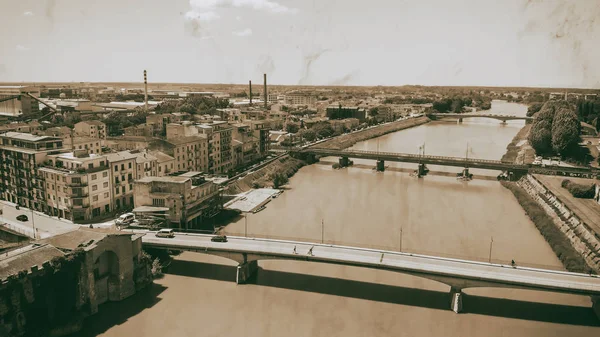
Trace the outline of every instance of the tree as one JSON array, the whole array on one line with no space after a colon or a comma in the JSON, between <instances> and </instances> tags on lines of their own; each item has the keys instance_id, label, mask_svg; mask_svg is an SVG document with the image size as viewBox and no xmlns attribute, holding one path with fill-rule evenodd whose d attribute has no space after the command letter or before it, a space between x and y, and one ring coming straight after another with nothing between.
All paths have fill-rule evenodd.
<instances>
[{"instance_id":1,"label":"tree","mask_svg":"<svg viewBox=\"0 0 600 337\"><path fill-rule=\"evenodd\" d=\"M275 173L272 178L274 188L278 188L286 184L289 181L288 176L282 173Z\"/></svg>"},{"instance_id":2,"label":"tree","mask_svg":"<svg viewBox=\"0 0 600 337\"><path fill-rule=\"evenodd\" d=\"M377 116L379 111L378 107L374 107L369 110L369 116L373 116L371 117Z\"/></svg>"},{"instance_id":3,"label":"tree","mask_svg":"<svg viewBox=\"0 0 600 337\"><path fill-rule=\"evenodd\" d=\"M552 126L551 122L547 120L541 120L534 123L530 131L528 138L529 142L538 154L543 154L551 152L552 148L552 134L551 130Z\"/></svg>"},{"instance_id":4,"label":"tree","mask_svg":"<svg viewBox=\"0 0 600 337\"><path fill-rule=\"evenodd\" d=\"M316 139L317 135L314 129L307 129L305 130L301 130L300 132L300 136L306 140L310 142L314 141Z\"/></svg>"},{"instance_id":5,"label":"tree","mask_svg":"<svg viewBox=\"0 0 600 337\"><path fill-rule=\"evenodd\" d=\"M564 108L560 108L556 113L552 126L552 149L557 153L559 153L564 156L569 154L574 149L575 149L580 141L580 133L581 125L576 115L572 110Z\"/></svg>"},{"instance_id":6,"label":"tree","mask_svg":"<svg viewBox=\"0 0 600 337\"><path fill-rule=\"evenodd\" d=\"M289 133L297 133L299 130L300 126L296 123L287 123L286 127L286 131Z\"/></svg>"},{"instance_id":7,"label":"tree","mask_svg":"<svg viewBox=\"0 0 600 337\"><path fill-rule=\"evenodd\" d=\"M528 110L526 115L529 117L533 116L536 113L540 111L543 105L543 103L539 102L535 102L530 105L529 104Z\"/></svg>"}]
</instances>

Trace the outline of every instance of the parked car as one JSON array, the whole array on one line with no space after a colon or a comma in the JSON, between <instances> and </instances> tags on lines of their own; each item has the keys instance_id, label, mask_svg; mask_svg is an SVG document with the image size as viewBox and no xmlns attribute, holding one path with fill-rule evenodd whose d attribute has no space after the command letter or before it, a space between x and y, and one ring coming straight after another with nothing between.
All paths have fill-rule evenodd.
<instances>
[{"instance_id":1,"label":"parked car","mask_svg":"<svg viewBox=\"0 0 600 337\"><path fill-rule=\"evenodd\" d=\"M173 229L161 229L156 233L156 237L173 238L175 235L175 233Z\"/></svg>"},{"instance_id":2,"label":"parked car","mask_svg":"<svg viewBox=\"0 0 600 337\"><path fill-rule=\"evenodd\" d=\"M127 225L131 224L135 219L135 217L133 213L126 213L117 218L115 222L115 223L120 226Z\"/></svg>"},{"instance_id":3,"label":"parked car","mask_svg":"<svg viewBox=\"0 0 600 337\"><path fill-rule=\"evenodd\" d=\"M227 242L227 237L224 235L218 235L211 238L212 243L213 242Z\"/></svg>"},{"instance_id":4,"label":"parked car","mask_svg":"<svg viewBox=\"0 0 600 337\"><path fill-rule=\"evenodd\" d=\"M28 221L28 217L26 215L22 214L18 216L15 218L19 221L25 222Z\"/></svg>"}]
</instances>

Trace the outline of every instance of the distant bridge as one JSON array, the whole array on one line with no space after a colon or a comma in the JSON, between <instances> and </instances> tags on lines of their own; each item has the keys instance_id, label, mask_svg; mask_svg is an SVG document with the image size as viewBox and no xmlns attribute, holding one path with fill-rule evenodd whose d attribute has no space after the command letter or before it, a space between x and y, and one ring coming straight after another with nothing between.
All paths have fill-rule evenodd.
<instances>
[{"instance_id":1,"label":"distant bridge","mask_svg":"<svg viewBox=\"0 0 600 337\"><path fill-rule=\"evenodd\" d=\"M244 283L258 270L257 260L292 260L335 264L393 271L437 281L450 286L450 308L457 313L462 310L462 289L476 287L494 287L528 289L591 296L594 311L600 316L600 276L506 265L390 251L295 241L290 241L236 237L228 237L226 242L212 242L213 235L177 233L174 238L157 238L154 232L147 232L142 238L143 247L148 248L189 251L219 256L238 262L236 278L237 284Z\"/></svg>"},{"instance_id":2,"label":"distant bridge","mask_svg":"<svg viewBox=\"0 0 600 337\"><path fill-rule=\"evenodd\" d=\"M445 113L432 113L427 115L436 119L449 118L453 118L458 119L459 122L462 122L464 118L488 118L500 120L504 122L511 120L520 120L531 121L535 118L531 117L522 116L506 115L482 114Z\"/></svg>"},{"instance_id":3,"label":"distant bridge","mask_svg":"<svg viewBox=\"0 0 600 337\"><path fill-rule=\"evenodd\" d=\"M544 167L530 165L509 163L496 160L424 155L372 151L350 150L342 150L318 148L291 149L291 153L303 153L315 156L332 156L340 158L340 166L344 167L349 165L349 158L377 160L377 170L384 171L384 161L415 163L419 165L418 171L419 176L427 174L425 165L434 165L458 167L464 168L464 174L469 175L468 169L472 168L494 170L514 173L516 177L529 173L591 178L597 177L600 173L599 169L593 168L565 167L560 166Z\"/></svg>"}]
</instances>

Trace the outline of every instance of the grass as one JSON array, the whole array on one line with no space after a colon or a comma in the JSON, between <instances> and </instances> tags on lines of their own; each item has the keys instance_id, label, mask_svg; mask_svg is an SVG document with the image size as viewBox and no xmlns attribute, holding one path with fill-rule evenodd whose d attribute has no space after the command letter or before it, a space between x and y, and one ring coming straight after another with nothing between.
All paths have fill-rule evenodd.
<instances>
[{"instance_id":1,"label":"grass","mask_svg":"<svg viewBox=\"0 0 600 337\"><path fill-rule=\"evenodd\" d=\"M523 189L513 182L501 181L502 185L511 191L526 213L544 237L556 255L567 270L573 272L586 273L590 271L590 267L586 263L583 257L572 246L569 240L563 232L554 224L553 220L535 200Z\"/></svg>"}]
</instances>

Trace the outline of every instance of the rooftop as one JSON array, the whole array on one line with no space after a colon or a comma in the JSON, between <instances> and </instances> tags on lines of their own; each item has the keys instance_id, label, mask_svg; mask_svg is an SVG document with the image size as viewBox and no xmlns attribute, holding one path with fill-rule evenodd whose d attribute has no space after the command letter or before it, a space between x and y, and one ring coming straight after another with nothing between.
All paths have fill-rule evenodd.
<instances>
[{"instance_id":1,"label":"rooftop","mask_svg":"<svg viewBox=\"0 0 600 337\"><path fill-rule=\"evenodd\" d=\"M128 151L119 151L121 152L111 153L106 155L107 158L109 162L116 162L125 160L136 159L137 157L136 155L131 153Z\"/></svg>"},{"instance_id":2,"label":"rooftop","mask_svg":"<svg viewBox=\"0 0 600 337\"><path fill-rule=\"evenodd\" d=\"M8 276L16 274L21 271L28 270L33 266L39 266L57 256L64 256L64 253L58 249L50 245L45 244L41 245L37 244L33 244L4 253L0 257L0 279L6 279Z\"/></svg>"},{"instance_id":3,"label":"rooftop","mask_svg":"<svg viewBox=\"0 0 600 337\"><path fill-rule=\"evenodd\" d=\"M27 133L13 132L7 132L0 134L0 136L19 140L30 141L34 142L46 140L60 140L60 138L53 137L49 136L39 136Z\"/></svg>"},{"instance_id":4,"label":"rooftop","mask_svg":"<svg viewBox=\"0 0 600 337\"><path fill-rule=\"evenodd\" d=\"M194 135L196 136L183 137L179 137L171 139L170 138L167 142L177 145L183 144L205 140L207 139L206 135Z\"/></svg>"},{"instance_id":5,"label":"rooftop","mask_svg":"<svg viewBox=\"0 0 600 337\"><path fill-rule=\"evenodd\" d=\"M113 235L131 235L131 233L119 232L121 231L107 230L91 229L80 227L81 228L66 233L53 236L41 241L47 243L57 248L65 250L74 250L79 247L83 247L84 248L97 243L102 240L110 234Z\"/></svg>"},{"instance_id":6,"label":"rooftop","mask_svg":"<svg viewBox=\"0 0 600 337\"><path fill-rule=\"evenodd\" d=\"M168 183L184 183L190 180L191 179L187 177L175 176L164 176L162 177L145 177L141 179L136 180L136 182L141 183L163 182Z\"/></svg>"},{"instance_id":7,"label":"rooftop","mask_svg":"<svg viewBox=\"0 0 600 337\"><path fill-rule=\"evenodd\" d=\"M157 158L158 163L161 163L169 161L174 160L174 157L168 155L160 151L150 151L149 153Z\"/></svg>"},{"instance_id":8,"label":"rooftop","mask_svg":"<svg viewBox=\"0 0 600 337\"><path fill-rule=\"evenodd\" d=\"M96 125L98 126L105 125L104 123L98 120L89 120L85 121L82 121L76 124L85 123L86 123L90 125Z\"/></svg>"}]
</instances>

